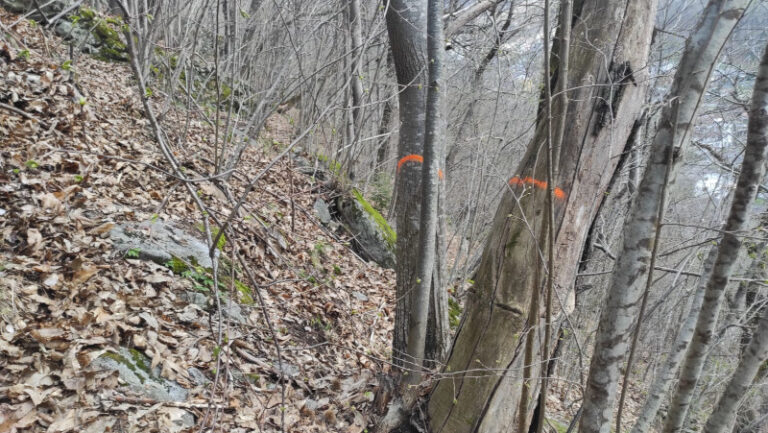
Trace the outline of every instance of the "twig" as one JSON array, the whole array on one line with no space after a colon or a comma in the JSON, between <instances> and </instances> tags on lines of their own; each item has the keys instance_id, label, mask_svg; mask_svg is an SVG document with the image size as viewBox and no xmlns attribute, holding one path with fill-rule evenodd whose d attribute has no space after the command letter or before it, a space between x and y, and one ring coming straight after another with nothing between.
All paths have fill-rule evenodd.
<instances>
[{"instance_id":1,"label":"twig","mask_svg":"<svg viewBox=\"0 0 768 433\"><path fill-rule=\"evenodd\" d=\"M226 410L235 411L234 407L227 406L223 404L213 403L196 403L172 401L162 401L149 398L131 397L119 395L115 395L110 399L108 398L103 401L111 401L119 403L123 403L143 405L154 405L158 404L164 406L191 409L195 408L198 409L206 409L210 407L214 407L220 410Z\"/></svg>"},{"instance_id":2,"label":"twig","mask_svg":"<svg viewBox=\"0 0 768 433\"><path fill-rule=\"evenodd\" d=\"M40 124L48 130L49 126L46 122L39 119L24 111L10 105L4 103L0 103L0 107L7 110L19 115L29 120L35 121Z\"/></svg>"}]
</instances>

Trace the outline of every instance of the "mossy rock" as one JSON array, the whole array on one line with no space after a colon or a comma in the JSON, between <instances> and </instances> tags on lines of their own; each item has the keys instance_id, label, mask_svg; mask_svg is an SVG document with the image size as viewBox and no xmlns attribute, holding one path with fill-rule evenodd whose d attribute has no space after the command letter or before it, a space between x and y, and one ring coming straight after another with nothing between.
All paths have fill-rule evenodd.
<instances>
[{"instance_id":1,"label":"mossy rock","mask_svg":"<svg viewBox=\"0 0 768 433\"><path fill-rule=\"evenodd\" d=\"M394 268L395 262L395 255L396 233L381 214L368 202L358 190L353 189L350 196L344 196L337 198L336 206L344 227L352 237L355 248L359 254L368 260L371 260L386 268Z\"/></svg>"},{"instance_id":2,"label":"mossy rock","mask_svg":"<svg viewBox=\"0 0 768 433\"><path fill-rule=\"evenodd\" d=\"M96 370L112 370L117 371L125 386L133 392L158 401L185 401L188 395L187 391L176 382L161 377L159 367L151 369L151 360L139 350L131 348L120 347L115 350L106 352L92 362L89 367Z\"/></svg>"}]
</instances>

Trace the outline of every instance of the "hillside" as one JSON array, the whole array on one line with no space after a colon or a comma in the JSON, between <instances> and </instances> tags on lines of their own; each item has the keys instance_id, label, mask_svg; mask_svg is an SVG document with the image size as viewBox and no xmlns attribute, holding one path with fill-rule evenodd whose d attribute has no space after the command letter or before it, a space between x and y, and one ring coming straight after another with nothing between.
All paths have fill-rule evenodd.
<instances>
[{"instance_id":1,"label":"hillside","mask_svg":"<svg viewBox=\"0 0 768 433\"><path fill-rule=\"evenodd\" d=\"M119 229L153 240L155 227L175 227L182 243L203 238L200 211L170 170L149 127L128 64L100 61L85 55L70 60L69 47L50 32L25 20L7 30L19 17L0 9L0 21L8 38L0 41L0 270L0 432L202 431L215 425L221 432L290 431L364 431L369 424L376 374L387 370L394 300L394 273L360 259L349 247L349 240L321 227L312 206L322 189L312 178L297 171L289 158L280 159L255 185L233 226L236 236L221 238L220 306L213 295L213 274L201 264L174 260L161 264L144 259L145 251L116 249L114 232ZM214 130L203 118L185 115L160 95L151 98L187 177L207 177ZM240 198L249 182L292 140L290 122L281 114L269 119L266 136L254 138L237 173L229 180L230 197ZM233 203L210 180L195 183L196 193L219 219L227 219ZM141 391L147 380L188 395L182 401ZM125 364L141 381L130 385L119 370L102 368L111 362Z\"/></svg>"}]
</instances>

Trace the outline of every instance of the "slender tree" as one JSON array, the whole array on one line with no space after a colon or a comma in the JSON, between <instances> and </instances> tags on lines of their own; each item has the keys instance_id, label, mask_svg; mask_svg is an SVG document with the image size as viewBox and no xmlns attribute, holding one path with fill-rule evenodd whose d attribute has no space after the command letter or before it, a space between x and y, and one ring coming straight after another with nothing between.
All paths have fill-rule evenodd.
<instances>
[{"instance_id":1,"label":"slender tree","mask_svg":"<svg viewBox=\"0 0 768 433\"><path fill-rule=\"evenodd\" d=\"M660 222L658 218L666 206L665 195L667 181L674 178L674 170L689 140L703 94L722 47L744 11L748 0L710 0L697 27L688 40L668 98L670 102L663 110L660 123L651 148L651 156L625 225L623 247L614 268L606 304L602 311L595 342L595 349L591 362L579 431L583 433L609 432L621 366L628 347L628 338L637 318L639 304L645 285L645 277Z\"/></svg>"},{"instance_id":2,"label":"slender tree","mask_svg":"<svg viewBox=\"0 0 768 433\"><path fill-rule=\"evenodd\" d=\"M728 218L723 228L723 238L714 267L707 286L704 302L699 315L693 340L688 349L682 368L677 390L670 404L670 414L665 423L663 431L667 433L680 431L684 425L695 387L701 373L715 330L726 288L742 242L738 235L747 221L751 204L754 200L764 172L765 151L768 144L768 75L768 64L764 55L756 81L748 128L747 146ZM735 396L731 394L744 386L743 380L754 367L749 380L750 384L758 367L752 365L765 349L761 337L753 338L738 369L716 412L708 423L707 430L712 432L721 431L732 423L733 414L728 411L735 408L733 398L739 398L741 393Z\"/></svg>"}]
</instances>

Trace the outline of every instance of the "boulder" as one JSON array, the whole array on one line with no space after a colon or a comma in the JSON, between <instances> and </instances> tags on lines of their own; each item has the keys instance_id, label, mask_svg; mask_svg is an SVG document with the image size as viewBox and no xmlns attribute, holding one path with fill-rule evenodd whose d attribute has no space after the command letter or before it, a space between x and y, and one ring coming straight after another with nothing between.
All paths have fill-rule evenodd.
<instances>
[{"instance_id":1,"label":"boulder","mask_svg":"<svg viewBox=\"0 0 768 433\"><path fill-rule=\"evenodd\" d=\"M332 220L332 216L328 205L325 201L320 198L317 198L313 206L318 217L321 223L327 226Z\"/></svg>"},{"instance_id":2,"label":"boulder","mask_svg":"<svg viewBox=\"0 0 768 433\"><path fill-rule=\"evenodd\" d=\"M367 202L359 191L353 189L351 195L345 195L337 198L336 207L345 228L352 237L354 247L361 256L376 263L385 268L394 268L395 262L395 256L394 252L396 237L394 230L390 227L386 219Z\"/></svg>"},{"instance_id":3,"label":"boulder","mask_svg":"<svg viewBox=\"0 0 768 433\"><path fill-rule=\"evenodd\" d=\"M188 393L181 385L174 381L160 377L160 366L150 369L151 363L149 358L140 351L119 346L115 351L109 351L92 361L88 368L95 370L110 370L117 371L122 382L130 391L142 397L160 401L173 401L182 402L186 400Z\"/></svg>"},{"instance_id":4,"label":"boulder","mask_svg":"<svg viewBox=\"0 0 768 433\"><path fill-rule=\"evenodd\" d=\"M136 224L127 224L115 226L109 233L116 249L127 255L137 255L139 259L152 261L164 265L175 257L209 269L213 267L206 242L197 237L198 236L170 223L158 221L154 222L144 222ZM217 249L216 254L220 254Z\"/></svg>"}]
</instances>

